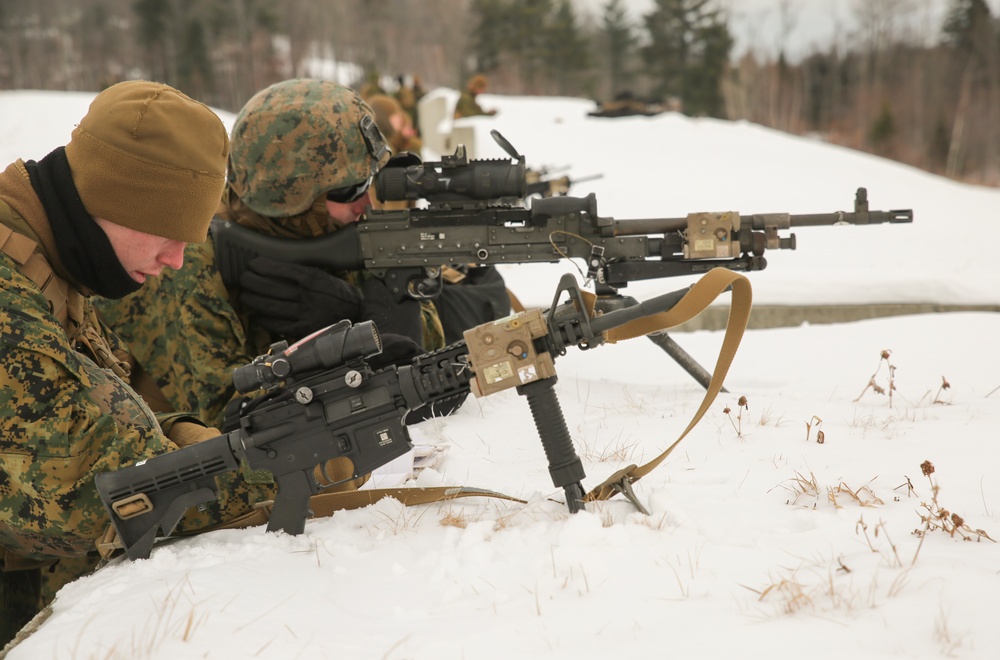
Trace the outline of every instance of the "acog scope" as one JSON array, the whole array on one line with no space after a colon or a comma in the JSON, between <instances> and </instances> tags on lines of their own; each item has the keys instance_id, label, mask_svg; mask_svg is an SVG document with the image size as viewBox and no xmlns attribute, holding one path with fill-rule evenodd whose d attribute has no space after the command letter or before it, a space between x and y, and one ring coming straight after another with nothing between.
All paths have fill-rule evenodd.
<instances>
[{"instance_id":1,"label":"acog scope","mask_svg":"<svg viewBox=\"0 0 1000 660\"><path fill-rule=\"evenodd\" d=\"M364 359L381 353L382 345L377 329L372 321L366 321L353 325L346 319L316 332L290 346L274 345L269 353L255 358L250 364L234 369L232 376L233 384L240 393L247 393L260 389L269 389L292 378L300 379L316 371L334 368L357 359Z\"/></svg>"}]
</instances>

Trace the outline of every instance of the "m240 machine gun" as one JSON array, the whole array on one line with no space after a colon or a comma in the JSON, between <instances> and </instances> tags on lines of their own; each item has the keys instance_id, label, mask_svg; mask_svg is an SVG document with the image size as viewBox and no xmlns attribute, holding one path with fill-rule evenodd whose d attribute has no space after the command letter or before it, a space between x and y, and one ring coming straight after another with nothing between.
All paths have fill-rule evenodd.
<instances>
[{"instance_id":1,"label":"m240 machine gun","mask_svg":"<svg viewBox=\"0 0 1000 660\"><path fill-rule=\"evenodd\" d=\"M615 339L607 334L615 329L632 331L675 306L690 310L692 299L702 301L730 288L742 294L742 322L749 313L749 284L745 277L720 270L698 281L714 280L704 288L677 291L594 317L572 275L564 275L548 312L534 309L468 330L463 341L415 359L409 364L372 370L366 360L382 351L378 332L371 320L353 325L345 319L291 345L279 341L268 353L233 371L233 383L242 394L264 389L265 394L241 402L238 418L217 437L95 477L96 487L128 558L147 558L157 537L170 535L187 509L217 498L216 476L239 469L241 463L273 473L278 490L266 530L300 534L310 515L310 497L333 485L317 467L342 456L352 460L355 478L392 460L412 448L404 419L408 411L470 390L478 397L513 388L527 398L548 462L553 485L563 488L570 513L585 507L584 468L576 453L554 390L556 375L553 361L570 347L593 348ZM729 362L721 359L717 375L720 383ZM557 305L563 294L570 300ZM739 342L740 327L731 351Z\"/></svg>"},{"instance_id":2,"label":"m240 machine gun","mask_svg":"<svg viewBox=\"0 0 1000 660\"><path fill-rule=\"evenodd\" d=\"M784 236L780 232L796 227L848 224L910 223L913 219L912 210L870 211L866 188L857 189L852 210L813 214L712 212L692 213L683 218L621 219L599 216L595 194L584 197L559 196L533 200L529 208L522 204L526 193L524 158L495 130L492 135L513 159L468 160L462 147L442 161L381 169L375 180L380 201L427 200L427 208L369 211L365 219L322 237L303 240L269 237L228 222L216 221L213 231L224 281L235 284L250 258L264 254L276 259L340 270L367 270L383 277L390 275L398 294L430 299L438 295L441 265L547 263L569 258L585 260L588 277L598 284L618 289L633 281L704 273L716 266L744 272L766 268L765 250L796 248L795 234ZM391 271L413 271L392 276Z\"/></svg>"},{"instance_id":3,"label":"m240 machine gun","mask_svg":"<svg viewBox=\"0 0 1000 660\"><path fill-rule=\"evenodd\" d=\"M441 161L382 168L375 180L380 201L427 200L427 208L370 211L364 220L319 238L300 240L269 237L227 221L212 221L217 260L224 281L234 286L252 258L261 256L335 270L367 270L386 281L396 296L431 300L442 291L442 265L547 263L580 258L586 265L586 278L595 284L601 310L620 306L619 290L633 281L704 273L719 267L737 271L754 271L766 268L765 250L796 249L796 236L781 233L795 227L849 224L910 223L913 219L912 210L870 211L866 188L857 189L852 211L797 215L782 212L741 215L735 211L692 213L683 218L621 219L599 216L595 194L584 197L558 196L531 200L530 208L523 204L527 193L525 159L495 129L491 134L511 159L468 160L463 146ZM708 374L664 334L652 338L704 386Z\"/></svg>"}]
</instances>

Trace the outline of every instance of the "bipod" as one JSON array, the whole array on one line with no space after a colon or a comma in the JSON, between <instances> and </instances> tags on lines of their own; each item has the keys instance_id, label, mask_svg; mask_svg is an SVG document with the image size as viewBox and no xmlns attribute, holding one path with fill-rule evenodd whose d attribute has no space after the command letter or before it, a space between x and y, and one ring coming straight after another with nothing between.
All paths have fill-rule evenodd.
<instances>
[{"instance_id":1,"label":"bipod","mask_svg":"<svg viewBox=\"0 0 1000 660\"><path fill-rule=\"evenodd\" d=\"M648 339L665 351L668 355L703 387L708 389L711 378L711 374L662 329L646 335ZM614 287L597 283L595 310L604 313L633 306L638 304L634 298L620 294ZM728 393L727 389L723 386L719 391Z\"/></svg>"}]
</instances>

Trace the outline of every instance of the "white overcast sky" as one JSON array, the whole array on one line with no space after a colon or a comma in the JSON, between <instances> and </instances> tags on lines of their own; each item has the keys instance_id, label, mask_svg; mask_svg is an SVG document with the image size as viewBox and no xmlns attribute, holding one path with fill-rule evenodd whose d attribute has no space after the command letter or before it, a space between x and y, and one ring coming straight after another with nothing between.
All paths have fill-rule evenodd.
<instances>
[{"instance_id":1,"label":"white overcast sky","mask_svg":"<svg viewBox=\"0 0 1000 660\"><path fill-rule=\"evenodd\" d=\"M845 43L857 29L858 6L872 7L880 2L900 7L901 19L906 19L916 33L933 39L939 34L942 20L951 0L719 0L722 5L728 7L731 15L731 26L736 42L733 54L741 54L750 48L763 55L774 55L782 49L793 58L818 48L823 49L833 41ZM624 4L637 21L652 8L655 0L625 0ZM599 17L609 0L574 0L581 11L588 11ZM1000 0L986 0L994 14L1000 13Z\"/></svg>"}]
</instances>

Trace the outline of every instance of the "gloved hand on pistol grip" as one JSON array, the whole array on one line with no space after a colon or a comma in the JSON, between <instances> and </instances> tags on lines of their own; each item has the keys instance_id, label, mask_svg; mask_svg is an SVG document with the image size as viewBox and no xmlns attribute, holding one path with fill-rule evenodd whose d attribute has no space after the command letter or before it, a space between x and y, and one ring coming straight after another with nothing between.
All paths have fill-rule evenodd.
<instances>
[{"instance_id":1,"label":"gloved hand on pistol grip","mask_svg":"<svg viewBox=\"0 0 1000 660\"><path fill-rule=\"evenodd\" d=\"M370 479L370 472L352 479L354 472L354 464L350 459L344 456L339 456L317 465L314 469L313 476L324 492L330 493L351 491L356 490Z\"/></svg>"},{"instance_id":2,"label":"gloved hand on pistol grip","mask_svg":"<svg viewBox=\"0 0 1000 660\"><path fill-rule=\"evenodd\" d=\"M180 448L183 448L221 435L220 431L213 427L207 427L201 424L187 421L176 421L171 426L167 438Z\"/></svg>"},{"instance_id":3,"label":"gloved hand on pistol grip","mask_svg":"<svg viewBox=\"0 0 1000 660\"><path fill-rule=\"evenodd\" d=\"M250 312L254 322L272 334L286 339L297 340L344 319L358 321L362 308L362 296L360 291L349 283L318 268L276 261L265 257L256 257L249 262L248 269L241 274L239 300Z\"/></svg>"},{"instance_id":4,"label":"gloved hand on pistol grip","mask_svg":"<svg viewBox=\"0 0 1000 660\"><path fill-rule=\"evenodd\" d=\"M363 305L360 320L372 320L381 334L402 335L410 338L420 346L423 341L423 327L420 303L416 300L407 296L398 301L382 279L369 276L362 285Z\"/></svg>"},{"instance_id":5,"label":"gloved hand on pistol grip","mask_svg":"<svg viewBox=\"0 0 1000 660\"><path fill-rule=\"evenodd\" d=\"M401 335L379 333L382 348L382 352L368 359L369 366L376 371L390 365L403 366L411 363L413 359L424 352L421 346L409 337Z\"/></svg>"}]
</instances>

